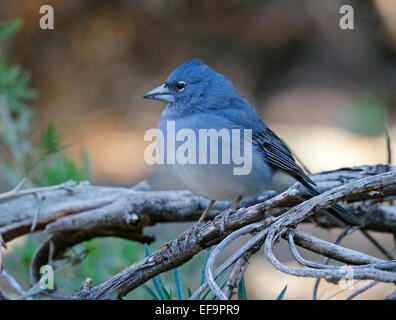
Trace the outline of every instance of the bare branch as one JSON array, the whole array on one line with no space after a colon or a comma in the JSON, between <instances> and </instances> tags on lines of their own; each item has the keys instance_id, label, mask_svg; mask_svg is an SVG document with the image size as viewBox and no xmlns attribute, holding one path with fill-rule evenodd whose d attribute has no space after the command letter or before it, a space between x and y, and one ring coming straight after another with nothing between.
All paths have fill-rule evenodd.
<instances>
[{"instance_id":1,"label":"bare branch","mask_svg":"<svg viewBox=\"0 0 396 320\"><path fill-rule=\"evenodd\" d=\"M279 270L285 273L301 277L319 277L331 282L337 282L345 277L346 271L340 267L333 270L328 268L323 269L307 268L296 268L288 267L281 263L275 256L272 251L272 247L274 242L278 237L272 229L267 235L264 245L265 254L269 261ZM396 282L396 273L388 271L378 270L373 266L369 266L362 268L352 267L354 279L371 279L386 282Z\"/></svg>"},{"instance_id":2,"label":"bare branch","mask_svg":"<svg viewBox=\"0 0 396 320\"><path fill-rule=\"evenodd\" d=\"M396 291L395 291L386 297L385 298L384 300L396 300Z\"/></svg>"},{"instance_id":3,"label":"bare branch","mask_svg":"<svg viewBox=\"0 0 396 320\"><path fill-rule=\"evenodd\" d=\"M217 297L222 300L227 300L227 298L222 291L217 285L214 280L212 269L215 261L220 252L233 241L240 236L255 231L259 230L268 223L266 222L262 223L257 223L246 226L232 233L219 244L216 247L211 253L208 260L206 265L205 272L206 278L209 286ZM242 252L242 254L246 252Z\"/></svg>"},{"instance_id":4,"label":"bare branch","mask_svg":"<svg viewBox=\"0 0 396 320\"><path fill-rule=\"evenodd\" d=\"M27 300L31 300L33 299L29 296L27 296L25 291L15 278L10 274L7 272L5 268L4 267L1 271L1 273L3 277L11 286L11 287L15 289L17 293L23 296L26 296L26 298Z\"/></svg>"},{"instance_id":5,"label":"bare branch","mask_svg":"<svg viewBox=\"0 0 396 320\"><path fill-rule=\"evenodd\" d=\"M365 286L357 290L347 297L346 300L350 300L354 298L358 295L366 291L371 288L379 282L377 281L373 281L371 282Z\"/></svg>"},{"instance_id":6,"label":"bare branch","mask_svg":"<svg viewBox=\"0 0 396 320\"><path fill-rule=\"evenodd\" d=\"M389 132L389 129L387 115L386 113L385 120L385 132L387 148L387 163L390 164L392 163L392 155L391 144L391 140Z\"/></svg>"},{"instance_id":7,"label":"bare branch","mask_svg":"<svg viewBox=\"0 0 396 320\"><path fill-rule=\"evenodd\" d=\"M313 236L307 233L295 229L294 234L294 242L298 245L304 248L313 252L332 259L349 264L353 265L372 264L378 263L385 262L385 260L379 259L368 255L361 252L346 248L326 241ZM320 264L321 267L325 266L325 264Z\"/></svg>"},{"instance_id":8,"label":"bare branch","mask_svg":"<svg viewBox=\"0 0 396 320\"><path fill-rule=\"evenodd\" d=\"M206 282L190 297L195 300L208 287L221 299L231 298L233 290L247 265L246 261L264 244L264 252L271 263L281 271L299 276L324 278L330 281L339 281L345 274L339 267L309 262L299 255L295 245L338 261L352 265L355 279L368 279L385 282L395 282L395 261L387 261L319 239L295 229L302 222L315 222L322 227L331 228L335 224L319 213L334 203L345 200L353 211L362 216L367 215L365 230L371 230L396 233L396 208L390 205L377 205L382 201L387 201L396 195L396 166L378 165L343 169L312 175L322 194L304 201L306 190L298 183L281 194L269 191L256 198L244 199L239 208L223 211L230 206L225 202L217 202L210 214L211 218L229 213L229 219L213 219L198 227L186 241L184 234L164 245L148 257L134 264L95 287L84 286L82 290L73 294L72 299L105 299L116 296L121 297L157 275L181 265L206 248L219 244L211 253L206 266ZM31 286L35 285L40 278L39 267L61 258L67 249L76 244L94 237L115 236L141 242L149 242L154 239L144 235L143 230L147 226L163 222L192 221L198 219L208 201L185 191L153 191L122 188L94 187L83 184L70 187L60 185L53 189L39 188L9 192L0 204L0 230L5 242L31 232L33 225L35 231L43 230L50 235L33 256L30 267ZM281 237L285 237L290 230L288 241L294 256L303 266L302 268L289 268L278 261L272 252L272 246ZM218 255L224 248L238 237L250 233L255 234L214 272L213 267ZM214 280L235 263L234 269L230 274L224 293ZM67 293L56 291L52 295L68 297ZM36 212L38 193L41 212ZM223 220L225 233L221 232Z\"/></svg>"},{"instance_id":9,"label":"bare branch","mask_svg":"<svg viewBox=\"0 0 396 320\"><path fill-rule=\"evenodd\" d=\"M350 228L343 230L337 238L335 242L335 244L340 244L341 242L344 238L357 230L357 227L353 227L351 228ZM317 292L321 278L317 278L314 285L313 292L313 300L317 300ZM327 265L330 261L331 260L329 257L325 257L323 264Z\"/></svg>"},{"instance_id":10,"label":"bare branch","mask_svg":"<svg viewBox=\"0 0 396 320\"><path fill-rule=\"evenodd\" d=\"M240 257L235 264L235 265L225 286L224 294L227 298L229 300L231 299L234 293L234 288L236 288L241 280L244 273L248 265L249 261L250 258L253 254L252 250L249 250L249 251Z\"/></svg>"}]
</instances>

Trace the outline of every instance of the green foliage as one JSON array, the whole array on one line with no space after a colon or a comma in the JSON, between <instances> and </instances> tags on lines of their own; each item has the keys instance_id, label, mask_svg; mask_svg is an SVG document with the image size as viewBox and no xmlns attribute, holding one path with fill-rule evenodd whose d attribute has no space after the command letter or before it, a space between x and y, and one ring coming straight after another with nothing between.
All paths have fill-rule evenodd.
<instances>
[{"instance_id":1,"label":"green foliage","mask_svg":"<svg viewBox=\"0 0 396 320\"><path fill-rule=\"evenodd\" d=\"M58 184L71 179L77 181L86 180L90 180L90 163L88 155L84 150L81 156L82 161L82 165L78 166L74 161L67 157L62 155L58 157L53 157L47 161L46 165L40 168L39 177L36 181L45 185L51 185Z\"/></svg>"},{"instance_id":2,"label":"green foliage","mask_svg":"<svg viewBox=\"0 0 396 320\"><path fill-rule=\"evenodd\" d=\"M22 243L19 239L17 243L13 245L13 253L5 255L4 260L4 265L8 270L20 283L24 283L28 284L29 280L28 271L31 258L39 246L41 242L39 240L43 236L36 234L31 234L25 237L24 237Z\"/></svg>"},{"instance_id":3,"label":"green foliage","mask_svg":"<svg viewBox=\"0 0 396 320\"><path fill-rule=\"evenodd\" d=\"M23 186L40 186L57 184L72 179L78 181L90 178L90 165L88 156L86 152L82 153L82 164L78 165L65 154L66 147L62 145L62 136L57 130L54 124L50 124L46 129L42 131L38 142L34 142L32 138L32 131L34 112L32 107L28 104L29 100L34 99L37 95L36 91L30 87L30 74L18 66L11 66L0 53L0 146L1 150L0 159L0 172L11 185L17 185L24 177L28 180ZM100 247L102 239L96 239L75 247L64 260L69 267L67 276L62 276L62 270L56 281L72 290L77 290L88 274L94 278L102 280L109 276L108 270L113 271L106 263L102 264L103 268L97 268L97 264L103 254L111 255L119 253L110 246L111 250L104 252L107 247ZM28 283L28 267L32 257L42 240L42 235L33 234L23 238L23 245L14 245L13 254L8 255L4 262L17 279L23 283ZM124 267L129 264L135 251L132 243L116 239L117 247L124 251L120 263ZM10 36L22 27L22 22L18 20L0 24L0 41ZM72 272L73 266L85 259L88 252L93 251L85 262L80 265ZM128 247L128 259L125 258L126 247ZM98 274L105 271L106 275ZM93 247L88 249L83 246Z\"/></svg>"},{"instance_id":4,"label":"green foliage","mask_svg":"<svg viewBox=\"0 0 396 320\"><path fill-rule=\"evenodd\" d=\"M367 92L361 96L358 102L357 121L358 132L367 135L376 135L380 134L384 131L385 117L388 104L380 95L373 92Z\"/></svg>"},{"instance_id":5,"label":"green foliage","mask_svg":"<svg viewBox=\"0 0 396 320\"><path fill-rule=\"evenodd\" d=\"M16 21L7 22L0 24L0 41L6 38L14 33L22 27L22 22L19 20L14 20Z\"/></svg>"},{"instance_id":6,"label":"green foliage","mask_svg":"<svg viewBox=\"0 0 396 320\"><path fill-rule=\"evenodd\" d=\"M172 300L171 288L169 293L168 291L167 291L160 276L161 275L158 275L152 278L152 280L153 284L158 295L159 299L164 300ZM150 251L148 245L146 244L144 245L145 253L146 257L150 255ZM145 288L147 292L147 286L143 287ZM148 291L149 293L150 295L150 291Z\"/></svg>"},{"instance_id":7,"label":"green foliage","mask_svg":"<svg viewBox=\"0 0 396 320\"><path fill-rule=\"evenodd\" d=\"M288 285L284 285L286 286L283 288L281 292L276 299L277 300L282 300L286 292Z\"/></svg>"},{"instance_id":8,"label":"green foliage","mask_svg":"<svg viewBox=\"0 0 396 320\"><path fill-rule=\"evenodd\" d=\"M139 260L140 244L128 240L116 238L96 238L76 245L65 254L62 260L57 261L58 270L55 275L56 283L59 287L71 291L79 290L82 282L88 277L93 278L93 285L96 285L106 280L113 275L121 271L133 263Z\"/></svg>"},{"instance_id":9,"label":"green foliage","mask_svg":"<svg viewBox=\"0 0 396 320\"><path fill-rule=\"evenodd\" d=\"M246 300L247 298L245 283L244 277L243 275L239 283L238 288L238 300Z\"/></svg>"},{"instance_id":10,"label":"green foliage","mask_svg":"<svg viewBox=\"0 0 396 320\"><path fill-rule=\"evenodd\" d=\"M0 54L0 143L9 151L10 159L0 158L0 170L11 185L15 185L25 177L28 179L28 185L32 186L53 185L72 179L78 181L90 179L90 165L87 153L83 152L81 158L82 166L78 165L65 154L66 147L62 145L62 136L56 129L55 125L51 123L41 134L39 142L35 144L31 139L32 120L34 115L33 108L26 103L37 96L36 91L30 87L30 74L17 66L10 66ZM22 26L22 22L18 20L11 22L0 24L0 40L4 39L12 34Z\"/></svg>"},{"instance_id":11,"label":"green foliage","mask_svg":"<svg viewBox=\"0 0 396 320\"><path fill-rule=\"evenodd\" d=\"M173 278L168 289L167 290L163 280L160 275L153 277L152 282L154 287L153 291L146 283L140 287L154 300L173 300L173 290L175 290L177 294L176 298L180 300L191 297L192 292L190 287L185 288L182 273L182 268L180 267L173 269ZM238 287L238 300L246 300L246 289L244 279L243 275ZM199 287L205 282L205 269L212 248L209 248L205 256L202 266L201 277ZM219 286L222 290L227 282L227 277L231 270L231 265L221 274L219 281ZM201 300L205 300L209 297L210 301L216 298L210 289L207 289L199 299ZM145 244L144 249L146 257L150 255L149 245ZM191 284L191 277L189 277L189 284ZM194 265L198 265L195 262ZM167 273L162 274L166 275Z\"/></svg>"},{"instance_id":12,"label":"green foliage","mask_svg":"<svg viewBox=\"0 0 396 320\"><path fill-rule=\"evenodd\" d=\"M201 287L205 281L205 271L206 265L211 253L212 247L211 247L207 249L207 251L204 262L201 274L201 278L200 285Z\"/></svg>"},{"instance_id":13,"label":"green foliage","mask_svg":"<svg viewBox=\"0 0 396 320\"><path fill-rule=\"evenodd\" d=\"M62 135L56 131L55 125L52 123L50 123L46 130L42 131L40 139L40 142L39 147L43 154L43 155L54 154L61 152L63 149L60 145L62 137Z\"/></svg>"},{"instance_id":14,"label":"green foliage","mask_svg":"<svg viewBox=\"0 0 396 320\"><path fill-rule=\"evenodd\" d=\"M176 283L177 295L179 300L183 300L184 298L183 280L182 277L181 273L180 268L176 268L173 270L175 282Z\"/></svg>"},{"instance_id":15,"label":"green foliage","mask_svg":"<svg viewBox=\"0 0 396 320\"><path fill-rule=\"evenodd\" d=\"M343 120L349 128L359 134L370 136L381 135L384 131L387 111L389 108L389 102L379 93L373 90L368 90L359 97L352 114Z\"/></svg>"},{"instance_id":16,"label":"green foliage","mask_svg":"<svg viewBox=\"0 0 396 320\"><path fill-rule=\"evenodd\" d=\"M147 286L144 283L142 286L146 291L153 299L154 300L159 300L158 296Z\"/></svg>"}]
</instances>

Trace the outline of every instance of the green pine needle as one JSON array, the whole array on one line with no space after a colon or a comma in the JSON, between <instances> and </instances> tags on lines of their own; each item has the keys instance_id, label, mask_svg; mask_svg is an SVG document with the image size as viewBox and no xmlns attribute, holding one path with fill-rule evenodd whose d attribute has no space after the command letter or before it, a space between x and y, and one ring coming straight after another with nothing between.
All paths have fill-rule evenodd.
<instances>
[{"instance_id":1,"label":"green pine needle","mask_svg":"<svg viewBox=\"0 0 396 320\"><path fill-rule=\"evenodd\" d=\"M282 300L284 296L288 286L287 283L279 295L276 299L277 300Z\"/></svg>"}]
</instances>

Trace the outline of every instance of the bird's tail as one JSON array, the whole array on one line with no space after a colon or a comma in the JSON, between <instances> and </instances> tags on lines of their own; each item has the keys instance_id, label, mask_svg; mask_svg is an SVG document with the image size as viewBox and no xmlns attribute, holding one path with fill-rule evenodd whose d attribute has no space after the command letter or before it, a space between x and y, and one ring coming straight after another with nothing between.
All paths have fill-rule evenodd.
<instances>
[{"instance_id":1,"label":"bird's tail","mask_svg":"<svg viewBox=\"0 0 396 320\"><path fill-rule=\"evenodd\" d=\"M357 217L352 213L338 204L333 204L332 207L325 209L324 212L339 225L344 227L347 226L362 226L364 225L362 220ZM314 196L319 195L320 193L314 186L310 185L305 185Z\"/></svg>"}]
</instances>

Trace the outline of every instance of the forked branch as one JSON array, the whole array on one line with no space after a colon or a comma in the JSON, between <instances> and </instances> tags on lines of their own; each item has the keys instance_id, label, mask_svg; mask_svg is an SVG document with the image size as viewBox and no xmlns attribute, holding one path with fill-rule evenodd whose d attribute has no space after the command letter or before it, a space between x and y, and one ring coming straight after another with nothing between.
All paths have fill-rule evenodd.
<instances>
[{"instance_id":1,"label":"forked branch","mask_svg":"<svg viewBox=\"0 0 396 320\"><path fill-rule=\"evenodd\" d=\"M212 220L201 225L186 243L183 234L144 259L139 261L95 287L84 286L82 290L71 295L72 299L106 299L114 297L122 297L160 273L180 266L208 247L219 244L212 252L206 266L206 282L190 297L195 300L208 287L221 299L229 299L247 266L247 260L263 246L268 260L281 271L298 276L325 278L330 281L338 281L346 274L341 268L307 261L299 255L296 245L329 258L351 265L356 279L370 279L379 282L396 282L395 262L381 259L319 239L296 229L301 222L313 222L326 229L337 226L319 211L342 200L355 213L365 219L365 232L372 231L396 233L396 208L388 203L396 194L396 167L389 165L378 165L343 169L311 175L323 194L304 201L305 189L298 183L281 194L269 191L256 198L245 199L238 208L232 211L225 225L225 232L221 232L222 222L218 219L229 204L224 202L217 203L209 215ZM22 190L16 189L0 196L0 233L5 243L20 236L30 233L34 224L34 232L43 231L49 234L48 240L43 243L32 258L30 269L31 284L36 285L40 278L39 267L60 256L71 246L94 237L115 236L141 242L151 242L153 238L144 234L144 227L164 222L196 221L208 202L186 191L150 191L144 183L130 189L124 188L94 187L85 183L77 185L70 183L52 187ZM290 268L279 262L272 252L273 244L282 237L287 239L296 260L301 264L303 268ZM216 270L212 269L219 253L241 234L253 234L252 238ZM227 268L235 263L224 292L218 286L215 281ZM35 213L38 200L40 204L40 214Z\"/></svg>"}]
</instances>

